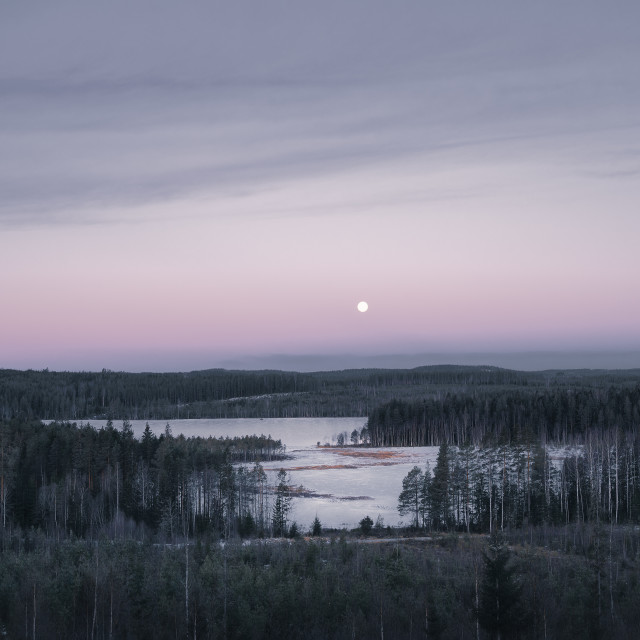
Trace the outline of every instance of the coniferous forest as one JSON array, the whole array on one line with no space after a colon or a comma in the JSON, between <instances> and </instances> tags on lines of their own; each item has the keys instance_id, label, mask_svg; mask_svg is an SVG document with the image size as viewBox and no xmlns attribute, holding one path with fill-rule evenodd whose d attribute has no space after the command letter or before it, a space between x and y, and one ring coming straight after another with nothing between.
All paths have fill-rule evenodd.
<instances>
[{"instance_id":1,"label":"coniferous forest","mask_svg":"<svg viewBox=\"0 0 640 640\"><path fill-rule=\"evenodd\" d=\"M427 367L409 371L360 371L302 374L279 372L198 372L191 374L0 372L0 519L0 636L33 638L565 638L635 638L640 625L640 376L637 372L516 372L484 367ZM320 521L296 523L290 513L291 489L285 472L269 487L261 462L283 459L283 443L250 433L241 438L186 438L172 433L170 423L159 437L148 428L136 439L128 420L135 417L191 417L221 410L263 416L296 413L348 415L355 406L368 407L369 422L355 439L362 446L439 446L435 466L414 467L397 488L399 513L405 518L405 528L389 528L365 515L357 531L326 531ZM110 422L100 430L78 422L40 423L40 419L77 417L109 417Z\"/></svg>"},{"instance_id":2,"label":"coniferous forest","mask_svg":"<svg viewBox=\"0 0 640 640\"><path fill-rule=\"evenodd\" d=\"M386 402L400 401L405 411L417 412L421 403L426 402L433 425L459 422L473 425L474 431L468 435L476 440L480 431L516 424L518 420L531 422L544 409L545 417L582 428L586 421L600 420L599 410L606 409L601 419L639 420L637 407L640 382L640 370L612 371L601 370L522 372L492 367L446 366L429 366L408 370L370 369L307 373L275 371L241 371L211 370L182 373L70 372L0 370L0 419L86 420L91 419L153 419L262 417L375 416ZM626 398L635 405L627 416ZM610 390L620 398L608 397ZM551 403L540 408L538 402Z\"/></svg>"},{"instance_id":3,"label":"coniferous forest","mask_svg":"<svg viewBox=\"0 0 640 640\"><path fill-rule=\"evenodd\" d=\"M281 443L268 437L251 435L241 438L208 438L173 436L170 425L159 438L147 426L139 440L135 438L129 422L125 420L119 429L110 424L99 430L90 426L65 423L21 423L17 421L0 425L0 474L2 485L0 508L4 535L14 539L13 529L20 531L39 530L48 538L57 540L71 538L134 538L142 541L151 536L156 540L169 541L183 540L200 533L226 538L242 533L263 533L269 524L269 500L266 494L266 477L259 461L281 460L285 452Z\"/></svg>"}]
</instances>

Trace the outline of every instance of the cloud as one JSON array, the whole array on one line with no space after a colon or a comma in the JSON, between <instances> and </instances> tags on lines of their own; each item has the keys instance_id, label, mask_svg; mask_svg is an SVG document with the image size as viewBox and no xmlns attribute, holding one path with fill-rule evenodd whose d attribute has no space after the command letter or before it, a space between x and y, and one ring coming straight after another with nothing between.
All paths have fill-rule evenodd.
<instances>
[{"instance_id":1,"label":"cloud","mask_svg":"<svg viewBox=\"0 0 640 640\"><path fill-rule=\"evenodd\" d=\"M419 157L425 171L448 164L480 163L505 156L534 159L552 152L557 136L602 130L614 124L633 125L640 97L631 60L637 59L638 46L632 17L640 17L636 4L619 2L619 12L586 3L556 2L552 17L545 7L496 2L481 6L455 2L437 6L422 2L406 2L395 8L383 2L268 3L195 3L185 7L166 2L115 2L93 6L82 2L40 3L28 8L13 2L0 10L0 133L4 137L0 157L0 225L119 220L119 209L193 198L227 199L280 188L301 179L322 178L385 163L399 174ZM412 193L425 192L417 182ZM366 207L365 195L355 201Z\"/></svg>"}]
</instances>

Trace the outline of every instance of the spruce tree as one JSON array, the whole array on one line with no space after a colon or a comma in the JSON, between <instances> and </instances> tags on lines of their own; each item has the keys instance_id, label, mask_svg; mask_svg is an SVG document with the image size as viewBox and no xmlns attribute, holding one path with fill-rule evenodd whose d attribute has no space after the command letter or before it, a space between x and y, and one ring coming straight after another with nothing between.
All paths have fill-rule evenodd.
<instances>
[{"instance_id":1,"label":"spruce tree","mask_svg":"<svg viewBox=\"0 0 640 640\"><path fill-rule=\"evenodd\" d=\"M359 522L360 528L364 535L368 535L371 531L373 527L373 520L367 515Z\"/></svg>"},{"instance_id":2,"label":"spruce tree","mask_svg":"<svg viewBox=\"0 0 640 640\"><path fill-rule=\"evenodd\" d=\"M422 518L422 524L423 528L431 527L431 492L432 476L429 464L427 462L423 476L423 481L420 499L420 510Z\"/></svg>"},{"instance_id":3,"label":"spruce tree","mask_svg":"<svg viewBox=\"0 0 640 640\"><path fill-rule=\"evenodd\" d=\"M430 498L431 506L431 516L435 529L448 528L450 517L450 507L449 484L450 479L449 458L449 451L447 443L443 442L440 446L431 484Z\"/></svg>"},{"instance_id":4,"label":"spruce tree","mask_svg":"<svg viewBox=\"0 0 640 640\"><path fill-rule=\"evenodd\" d=\"M510 562L511 554L499 531L494 532L491 537L488 549L484 554L484 574L480 589L480 601L477 613L480 625L494 637L498 639L513 637L527 622L521 602L522 588L515 576L516 567Z\"/></svg>"},{"instance_id":5,"label":"spruce tree","mask_svg":"<svg viewBox=\"0 0 640 640\"><path fill-rule=\"evenodd\" d=\"M409 472L402 482L402 491L399 496L398 501L398 510L401 515L411 514L413 519L413 526L418 529L421 510L421 500L424 481L424 475L418 466L414 466Z\"/></svg>"},{"instance_id":6,"label":"spruce tree","mask_svg":"<svg viewBox=\"0 0 640 640\"><path fill-rule=\"evenodd\" d=\"M287 531L287 517L290 510L291 497L289 495L289 490L286 473L282 468L278 473L278 485L276 488L276 497L273 509L272 518L273 535L277 537L286 535Z\"/></svg>"}]
</instances>

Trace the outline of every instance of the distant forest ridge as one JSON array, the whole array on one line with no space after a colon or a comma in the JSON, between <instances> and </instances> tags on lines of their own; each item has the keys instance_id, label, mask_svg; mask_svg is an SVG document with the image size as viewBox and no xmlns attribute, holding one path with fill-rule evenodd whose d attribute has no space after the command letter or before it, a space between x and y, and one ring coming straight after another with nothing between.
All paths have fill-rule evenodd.
<instances>
[{"instance_id":1,"label":"distant forest ridge","mask_svg":"<svg viewBox=\"0 0 640 640\"><path fill-rule=\"evenodd\" d=\"M98 372L71 372L0 370L0 419L86 420L91 419L151 419L269 417L329 417L362 416L373 418L371 426L377 429L401 422L416 425L429 419L440 425L434 444L456 424L470 425L476 436L492 422L492 426L513 429L515 422L538 430L540 419L553 422L549 436L555 438L553 430L570 431L580 432L597 425L629 428L640 423L640 370L557 370L526 372L487 366L440 365L405 369L364 369L306 373L286 371L240 371L216 369L183 373L130 373L105 370ZM372 441L383 443L386 439L372 430Z\"/></svg>"}]
</instances>

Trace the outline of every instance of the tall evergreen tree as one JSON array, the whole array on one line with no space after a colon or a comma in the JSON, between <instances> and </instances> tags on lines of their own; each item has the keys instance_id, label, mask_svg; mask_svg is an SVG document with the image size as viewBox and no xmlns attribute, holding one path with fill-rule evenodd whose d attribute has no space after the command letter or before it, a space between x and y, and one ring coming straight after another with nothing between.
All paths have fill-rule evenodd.
<instances>
[{"instance_id":1,"label":"tall evergreen tree","mask_svg":"<svg viewBox=\"0 0 640 640\"><path fill-rule=\"evenodd\" d=\"M398 499L398 510L401 515L411 515L413 519L413 526L419 527L421 508L421 500L424 481L424 475L418 466L414 466L409 472L402 482L402 490Z\"/></svg>"},{"instance_id":2,"label":"tall evergreen tree","mask_svg":"<svg viewBox=\"0 0 640 640\"><path fill-rule=\"evenodd\" d=\"M430 499L431 503L431 517L433 522L433 526L437 529L444 529L448 528L450 521L450 503L449 484L450 480L449 449L447 443L443 442L440 446L434 471L433 479L431 483Z\"/></svg>"},{"instance_id":3,"label":"tall evergreen tree","mask_svg":"<svg viewBox=\"0 0 640 640\"><path fill-rule=\"evenodd\" d=\"M521 605L522 586L517 582L515 575L515 566L510 562L511 556L510 552L500 533L494 532L491 537L488 549L484 554L484 574L480 589L480 601L477 613L480 624L492 637L498 639L513 637L527 622L523 607Z\"/></svg>"},{"instance_id":4,"label":"tall evergreen tree","mask_svg":"<svg viewBox=\"0 0 640 640\"><path fill-rule=\"evenodd\" d=\"M282 468L278 473L278 484L276 488L276 496L273 509L272 518L273 536L285 536L287 533L287 519L290 508L291 498L289 494L289 487L287 481L287 474Z\"/></svg>"},{"instance_id":5,"label":"tall evergreen tree","mask_svg":"<svg viewBox=\"0 0 640 640\"><path fill-rule=\"evenodd\" d=\"M421 493L421 502L420 506L422 518L422 524L425 528L432 522L431 513L431 495L432 475L428 461L423 476L423 483Z\"/></svg>"}]
</instances>

